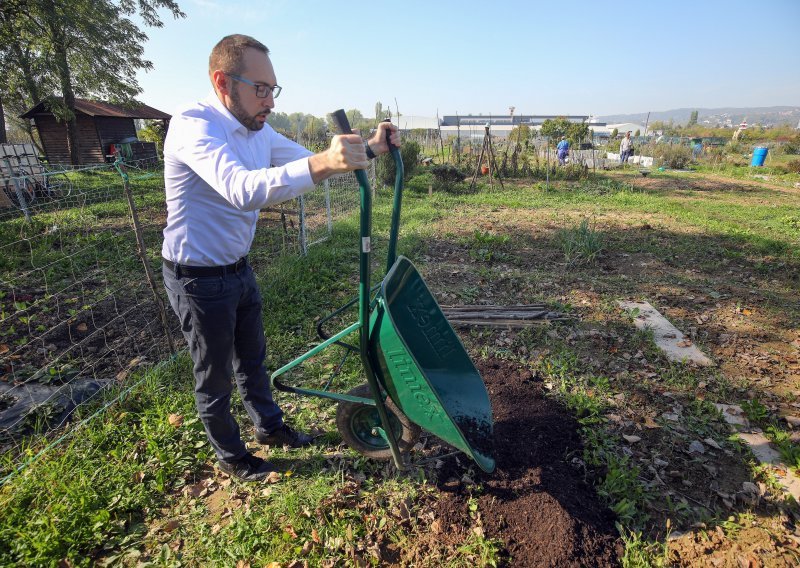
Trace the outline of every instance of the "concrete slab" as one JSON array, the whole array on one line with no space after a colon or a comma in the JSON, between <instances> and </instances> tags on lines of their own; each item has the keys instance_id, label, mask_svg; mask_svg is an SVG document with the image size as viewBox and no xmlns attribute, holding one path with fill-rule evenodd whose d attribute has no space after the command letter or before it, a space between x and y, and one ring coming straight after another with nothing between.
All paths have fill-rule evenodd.
<instances>
[{"instance_id":1,"label":"concrete slab","mask_svg":"<svg viewBox=\"0 0 800 568\"><path fill-rule=\"evenodd\" d=\"M782 461L779 452L772 447L769 440L761 433L739 433L739 437L743 439L749 446L755 457L763 464L767 464L773 466L773 471L779 483L798 501L800 501L800 481Z\"/></svg>"},{"instance_id":2,"label":"concrete slab","mask_svg":"<svg viewBox=\"0 0 800 568\"><path fill-rule=\"evenodd\" d=\"M655 343L665 354L669 360L679 362L688 362L702 366L713 366L714 362L697 348L690 339L673 325L653 307L648 302L619 301L618 305L623 309L628 311L639 310L634 320L636 328L644 330L649 329L653 331Z\"/></svg>"}]
</instances>

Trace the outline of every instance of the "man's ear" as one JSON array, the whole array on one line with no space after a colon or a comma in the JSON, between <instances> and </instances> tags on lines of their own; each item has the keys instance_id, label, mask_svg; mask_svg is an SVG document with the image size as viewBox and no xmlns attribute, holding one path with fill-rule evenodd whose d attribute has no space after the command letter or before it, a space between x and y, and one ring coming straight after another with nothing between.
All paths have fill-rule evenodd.
<instances>
[{"instance_id":1,"label":"man's ear","mask_svg":"<svg viewBox=\"0 0 800 568\"><path fill-rule=\"evenodd\" d=\"M223 71L219 70L215 70L211 76L212 85L217 92L223 95L229 95L229 84L227 75Z\"/></svg>"}]
</instances>

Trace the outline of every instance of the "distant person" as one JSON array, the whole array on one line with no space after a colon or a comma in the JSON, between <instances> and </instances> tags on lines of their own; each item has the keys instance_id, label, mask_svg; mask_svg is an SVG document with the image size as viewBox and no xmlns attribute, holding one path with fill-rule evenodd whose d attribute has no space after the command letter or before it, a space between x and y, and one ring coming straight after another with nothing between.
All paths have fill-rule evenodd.
<instances>
[{"instance_id":1,"label":"distant person","mask_svg":"<svg viewBox=\"0 0 800 568\"><path fill-rule=\"evenodd\" d=\"M625 138L622 139L620 146L620 163L627 163L629 158L633 152L633 144L631 138L631 131L627 131Z\"/></svg>"},{"instance_id":2,"label":"distant person","mask_svg":"<svg viewBox=\"0 0 800 568\"><path fill-rule=\"evenodd\" d=\"M566 137L562 136L560 141L557 146L557 157L560 165L564 166L569 155L570 146L569 142Z\"/></svg>"},{"instance_id":3,"label":"distant person","mask_svg":"<svg viewBox=\"0 0 800 568\"><path fill-rule=\"evenodd\" d=\"M697 160L702 154L703 150L703 147L702 142L698 141L699 142L695 143L692 149L693 159Z\"/></svg>"}]
</instances>

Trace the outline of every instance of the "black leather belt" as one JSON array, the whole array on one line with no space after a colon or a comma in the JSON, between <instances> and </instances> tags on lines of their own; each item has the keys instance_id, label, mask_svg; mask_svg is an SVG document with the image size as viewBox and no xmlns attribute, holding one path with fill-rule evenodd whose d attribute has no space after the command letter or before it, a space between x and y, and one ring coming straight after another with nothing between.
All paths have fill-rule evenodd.
<instances>
[{"instance_id":1,"label":"black leather belt","mask_svg":"<svg viewBox=\"0 0 800 568\"><path fill-rule=\"evenodd\" d=\"M224 266L214 266L208 267L181 265L162 258L163 265L175 273L176 278L187 277L193 278L202 277L224 276L225 274L236 273L244 269L247 265L247 256L240 258L236 263Z\"/></svg>"}]
</instances>

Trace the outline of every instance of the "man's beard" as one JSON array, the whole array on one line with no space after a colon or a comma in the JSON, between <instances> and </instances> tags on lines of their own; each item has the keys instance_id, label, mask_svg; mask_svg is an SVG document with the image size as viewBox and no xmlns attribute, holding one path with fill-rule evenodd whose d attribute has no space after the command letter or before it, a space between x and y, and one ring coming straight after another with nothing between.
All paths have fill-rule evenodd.
<instances>
[{"instance_id":1,"label":"man's beard","mask_svg":"<svg viewBox=\"0 0 800 568\"><path fill-rule=\"evenodd\" d=\"M258 120L257 116L262 115L269 116L270 110L266 109L257 115L253 116L248 114L241 105L240 97L238 91L234 89L231 92L231 106L229 110L234 117L243 125L251 131L258 131L262 129L265 123Z\"/></svg>"}]
</instances>

